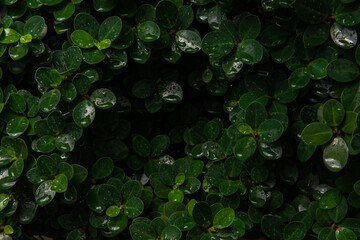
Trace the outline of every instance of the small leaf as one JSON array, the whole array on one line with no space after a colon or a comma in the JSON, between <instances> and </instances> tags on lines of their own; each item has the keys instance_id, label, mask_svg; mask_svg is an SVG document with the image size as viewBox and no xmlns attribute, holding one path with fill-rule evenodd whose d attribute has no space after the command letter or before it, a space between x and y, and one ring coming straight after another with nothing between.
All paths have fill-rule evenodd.
<instances>
[{"instance_id":1,"label":"small leaf","mask_svg":"<svg viewBox=\"0 0 360 240\"><path fill-rule=\"evenodd\" d=\"M332 129L328 126L322 123L316 122L312 123L311 123L304 128L301 134L301 139L306 143L310 145L322 145L326 143L330 140L331 140L333 134Z\"/></svg>"},{"instance_id":2,"label":"small leaf","mask_svg":"<svg viewBox=\"0 0 360 240\"><path fill-rule=\"evenodd\" d=\"M301 240L305 238L307 231L306 226L303 222L293 221L295 222L291 222L286 225L283 231L284 239L287 240Z\"/></svg>"},{"instance_id":3,"label":"small leaf","mask_svg":"<svg viewBox=\"0 0 360 240\"><path fill-rule=\"evenodd\" d=\"M94 105L100 109L106 109L110 108L114 106L116 102L116 98L115 94L111 91L107 89L103 88L98 88L100 89L96 89L91 95L90 98Z\"/></svg>"},{"instance_id":4,"label":"small leaf","mask_svg":"<svg viewBox=\"0 0 360 240\"><path fill-rule=\"evenodd\" d=\"M39 100L39 104L40 110L42 110L44 112L49 112L54 109L58 104L59 103L61 98L61 94L59 90L57 89L53 89L43 94Z\"/></svg>"},{"instance_id":5,"label":"small leaf","mask_svg":"<svg viewBox=\"0 0 360 240\"><path fill-rule=\"evenodd\" d=\"M345 140L340 137L337 137L333 139L333 141L326 147L325 148L323 154L323 158L325 166L331 171L333 172L337 172L341 170L346 166L348 158L349 150L349 149L345 141Z\"/></svg>"},{"instance_id":6,"label":"small leaf","mask_svg":"<svg viewBox=\"0 0 360 240\"><path fill-rule=\"evenodd\" d=\"M339 205L342 199L342 195L340 191L337 189L331 189L327 191L321 196L321 197L319 201L319 207L322 209L332 209Z\"/></svg>"},{"instance_id":7,"label":"small leaf","mask_svg":"<svg viewBox=\"0 0 360 240\"><path fill-rule=\"evenodd\" d=\"M102 40L108 39L112 42L113 41L118 37L121 31L122 27L122 21L119 17L115 16L111 16L111 17L106 18L102 23L99 28L99 34L98 32L99 40L100 41L104 41Z\"/></svg>"},{"instance_id":8,"label":"small leaf","mask_svg":"<svg viewBox=\"0 0 360 240\"><path fill-rule=\"evenodd\" d=\"M6 127L6 131L9 136L13 137L17 137L19 136L26 131L29 125L29 121L27 118L23 117L14 117L16 118L12 118L7 124Z\"/></svg>"},{"instance_id":9,"label":"small leaf","mask_svg":"<svg viewBox=\"0 0 360 240\"><path fill-rule=\"evenodd\" d=\"M199 34L194 31L190 30L181 30L177 32L175 38L177 46L184 52L187 53L195 53L201 50L201 38Z\"/></svg>"},{"instance_id":10,"label":"small leaf","mask_svg":"<svg viewBox=\"0 0 360 240\"><path fill-rule=\"evenodd\" d=\"M360 73L359 69L355 63L347 59L338 59L329 63L327 67L327 72L329 77L330 77L336 81L341 82L349 82L355 80L360 74Z\"/></svg>"},{"instance_id":11,"label":"small leaf","mask_svg":"<svg viewBox=\"0 0 360 240\"><path fill-rule=\"evenodd\" d=\"M257 41L252 39L248 39L243 41L242 41L240 45L237 47L236 54L237 58L243 62L247 64L254 64L260 62L263 56L263 48L261 44Z\"/></svg>"},{"instance_id":12,"label":"small leaf","mask_svg":"<svg viewBox=\"0 0 360 240\"><path fill-rule=\"evenodd\" d=\"M52 181L51 180L47 180L47 181L42 182L37 188L34 194L36 202L41 207L46 205L50 203L55 196L56 192L52 190L51 189L52 185Z\"/></svg>"},{"instance_id":13,"label":"small leaf","mask_svg":"<svg viewBox=\"0 0 360 240\"><path fill-rule=\"evenodd\" d=\"M259 135L261 141L266 142L273 142L279 139L282 134L284 130L284 128L281 123L277 120L273 119L269 119L264 121L260 124L258 131Z\"/></svg>"},{"instance_id":14,"label":"small leaf","mask_svg":"<svg viewBox=\"0 0 360 240\"><path fill-rule=\"evenodd\" d=\"M233 40L230 35L224 32L218 31L214 31L207 33L202 40L202 42L201 47L204 53L210 56L215 57L221 57L226 55L230 53L234 46Z\"/></svg>"},{"instance_id":15,"label":"small leaf","mask_svg":"<svg viewBox=\"0 0 360 240\"><path fill-rule=\"evenodd\" d=\"M143 212L144 208L144 204L140 198L136 197L131 197L126 203L124 207L124 214L129 217L134 218L138 216Z\"/></svg>"},{"instance_id":16,"label":"small leaf","mask_svg":"<svg viewBox=\"0 0 360 240\"><path fill-rule=\"evenodd\" d=\"M107 177L112 173L114 168L114 164L112 159L108 157L102 157L96 161L92 167L92 176L96 179L102 179Z\"/></svg>"},{"instance_id":17,"label":"small leaf","mask_svg":"<svg viewBox=\"0 0 360 240\"><path fill-rule=\"evenodd\" d=\"M95 45L95 41L93 37L90 34L83 30L75 30L71 35L71 39L74 44L81 48L91 48Z\"/></svg>"},{"instance_id":18,"label":"small leaf","mask_svg":"<svg viewBox=\"0 0 360 240\"><path fill-rule=\"evenodd\" d=\"M142 22L138 27L138 35L141 40L145 42L152 42L158 40L160 36L160 29L158 25L154 22L150 21L144 21L146 22Z\"/></svg>"},{"instance_id":19,"label":"small leaf","mask_svg":"<svg viewBox=\"0 0 360 240\"><path fill-rule=\"evenodd\" d=\"M58 193L66 192L66 191L68 187L68 179L65 174L61 173L62 174L58 174L52 182L51 190L52 190Z\"/></svg>"},{"instance_id":20,"label":"small leaf","mask_svg":"<svg viewBox=\"0 0 360 240\"><path fill-rule=\"evenodd\" d=\"M87 100L83 100L83 101L76 105L73 111L73 118L75 122L78 126L83 127L83 128L89 126L93 121L95 117L95 108L93 104L89 101Z\"/></svg>"},{"instance_id":21,"label":"small leaf","mask_svg":"<svg viewBox=\"0 0 360 240\"><path fill-rule=\"evenodd\" d=\"M217 228L218 229L222 229L227 227L231 225L235 218L235 213L233 209L231 208L224 208L215 214L213 221L213 226Z\"/></svg>"},{"instance_id":22,"label":"small leaf","mask_svg":"<svg viewBox=\"0 0 360 240\"><path fill-rule=\"evenodd\" d=\"M252 137L244 137L238 140L233 148L233 152L236 158L240 160L244 161L251 157L255 152L257 147L257 143L255 139Z\"/></svg>"}]
</instances>

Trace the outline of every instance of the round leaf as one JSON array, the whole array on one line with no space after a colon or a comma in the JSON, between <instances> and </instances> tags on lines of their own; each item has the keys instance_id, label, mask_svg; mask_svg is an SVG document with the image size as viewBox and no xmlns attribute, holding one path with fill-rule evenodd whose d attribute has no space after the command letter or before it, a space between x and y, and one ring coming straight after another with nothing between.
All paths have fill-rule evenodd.
<instances>
[{"instance_id":1,"label":"round leaf","mask_svg":"<svg viewBox=\"0 0 360 240\"><path fill-rule=\"evenodd\" d=\"M213 226L217 228L218 229L222 229L227 227L231 225L235 218L235 213L233 209L231 208L224 208L215 214L213 221Z\"/></svg>"},{"instance_id":2,"label":"round leaf","mask_svg":"<svg viewBox=\"0 0 360 240\"><path fill-rule=\"evenodd\" d=\"M349 149L345 141L345 140L340 137L336 137L329 145L325 147L323 154L323 158L325 166L331 171L333 172L337 172L343 169L347 163L349 151Z\"/></svg>"},{"instance_id":3,"label":"round leaf","mask_svg":"<svg viewBox=\"0 0 360 240\"><path fill-rule=\"evenodd\" d=\"M215 57L221 57L226 55L230 53L234 46L234 43L232 37L228 34L224 32L218 31L212 31L214 32L210 32L205 35L202 41L201 47L204 53L210 56Z\"/></svg>"},{"instance_id":4,"label":"round leaf","mask_svg":"<svg viewBox=\"0 0 360 240\"><path fill-rule=\"evenodd\" d=\"M313 122L315 123L311 123L304 128L301 134L301 139L306 143L310 145L322 145L328 142L332 137L333 133L331 128L325 124L317 122Z\"/></svg>"}]
</instances>

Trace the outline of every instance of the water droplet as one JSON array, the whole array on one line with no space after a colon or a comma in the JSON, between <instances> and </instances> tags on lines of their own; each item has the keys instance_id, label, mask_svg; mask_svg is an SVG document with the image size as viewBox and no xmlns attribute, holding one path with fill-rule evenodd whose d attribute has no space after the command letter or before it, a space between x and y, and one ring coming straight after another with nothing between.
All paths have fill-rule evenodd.
<instances>
[{"instance_id":1,"label":"water droplet","mask_svg":"<svg viewBox=\"0 0 360 240\"><path fill-rule=\"evenodd\" d=\"M355 46L357 42L357 38L358 38L356 30L350 28L346 28L342 26L337 23L334 23L331 28L330 31L330 33L331 37L335 44L343 48L347 49L355 47Z\"/></svg>"}]
</instances>

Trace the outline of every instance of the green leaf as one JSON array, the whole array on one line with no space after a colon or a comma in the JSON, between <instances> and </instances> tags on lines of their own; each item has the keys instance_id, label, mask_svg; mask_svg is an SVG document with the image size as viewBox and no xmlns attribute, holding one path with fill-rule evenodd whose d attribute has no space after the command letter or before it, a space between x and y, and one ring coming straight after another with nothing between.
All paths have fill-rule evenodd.
<instances>
[{"instance_id":1,"label":"green leaf","mask_svg":"<svg viewBox=\"0 0 360 240\"><path fill-rule=\"evenodd\" d=\"M240 160L244 161L251 157L255 152L257 147L257 143L255 139L252 137L244 137L239 140L236 143L233 149L233 152L236 158Z\"/></svg>"},{"instance_id":2,"label":"green leaf","mask_svg":"<svg viewBox=\"0 0 360 240\"><path fill-rule=\"evenodd\" d=\"M270 239L280 239L282 238L282 234L284 227L285 227L283 222L282 222L280 217L276 215L264 215L261 219L261 229L264 234Z\"/></svg>"},{"instance_id":3,"label":"green leaf","mask_svg":"<svg viewBox=\"0 0 360 240\"><path fill-rule=\"evenodd\" d=\"M112 173L114 168L114 164L112 159L108 157L103 157L99 159L93 164L91 172L93 177L96 179L102 179L107 177Z\"/></svg>"},{"instance_id":4,"label":"green leaf","mask_svg":"<svg viewBox=\"0 0 360 240\"><path fill-rule=\"evenodd\" d=\"M215 214L213 221L213 226L218 229L222 229L227 227L231 225L235 218L235 213L233 209L231 208L224 208Z\"/></svg>"},{"instance_id":5,"label":"green leaf","mask_svg":"<svg viewBox=\"0 0 360 240\"><path fill-rule=\"evenodd\" d=\"M99 39L97 40L101 41L107 39L108 39L112 42L118 37L121 31L122 27L122 21L119 17L115 16L111 16L111 17L106 18L102 23L99 28L99 34L98 32Z\"/></svg>"},{"instance_id":6,"label":"green leaf","mask_svg":"<svg viewBox=\"0 0 360 240\"><path fill-rule=\"evenodd\" d=\"M69 134L62 134L58 136L55 143L58 150L62 152L70 152L73 150L74 150L75 145L75 141L74 137Z\"/></svg>"},{"instance_id":7,"label":"green leaf","mask_svg":"<svg viewBox=\"0 0 360 240\"><path fill-rule=\"evenodd\" d=\"M227 33L219 31L213 31L208 33L207 33L202 40L202 42L201 47L204 53L212 57L220 57L225 56L230 53L234 46L234 43L232 37Z\"/></svg>"},{"instance_id":8,"label":"green leaf","mask_svg":"<svg viewBox=\"0 0 360 240\"><path fill-rule=\"evenodd\" d=\"M360 65L360 48L359 45L356 49L355 54L355 59L358 65Z\"/></svg>"},{"instance_id":9,"label":"green leaf","mask_svg":"<svg viewBox=\"0 0 360 240\"><path fill-rule=\"evenodd\" d=\"M140 198L136 197L132 197L125 203L124 210L124 214L129 217L132 218L134 218L138 216L143 212L144 208L144 204Z\"/></svg>"},{"instance_id":10,"label":"green leaf","mask_svg":"<svg viewBox=\"0 0 360 240\"><path fill-rule=\"evenodd\" d=\"M171 190L168 194L168 198L170 202L171 201L182 202L184 199L184 194L181 190L177 189L175 189Z\"/></svg>"},{"instance_id":11,"label":"green leaf","mask_svg":"<svg viewBox=\"0 0 360 240\"><path fill-rule=\"evenodd\" d=\"M319 207L322 209L332 209L339 205L342 199L342 195L340 191L337 189L331 189L327 191L321 196L321 197L319 201Z\"/></svg>"},{"instance_id":12,"label":"green leaf","mask_svg":"<svg viewBox=\"0 0 360 240\"><path fill-rule=\"evenodd\" d=\"M328 39L329 35L329 31L330 29L328 24L324 23L318 23L320 24L308 25L306 28L303 35L303 41L305 46L311 47L318 46L322 44Z\"/></svg>"},{"instance_id":13,"label":"green leaf","mask_svg":"<svg viewBox=\"0 0 360 240\"><path fill-rule=\"evenodd\" d=\"M57 70L45 67L41 67L37 69L35 73L35 78L37 82L41 85L45 87L55 87L59 86L62 82L64 78L64 77L60 75L60 74Z\"/></svg>"},{"instance_id":14,"label":"green leaf","mask_svg":"<svg viewBox=\"0 0 360 240\"><path fill-rule=\"evenodd\" d=\"M267 95L261 92L254 91L250 91L248 92L247 92L241 96L239 102L239 106L243 109L247 109L252 103L257 102L263 105L264 106L267 104L268 100L268 99Z\"/></svg>"},{"instance_id":15,"label":"green leaf","mask_svg":"<svg viewBox=\"0 0 360 240\"><path fill-rule=\"evenodd\" d=\"M129 229L131 237L134 240L142 240L155 239L156 237L156 233L149 223L137 222L130 225Z\"/></svg>"},{"instance_id":16,"label":"green leaf","mask_svg":"<svg viewBox=\"0 0 360 240\"><path fill-rule=\"evenodd\" d=\"M137 10L135 18L136 23L139 24L146 21L153 21L155 18L155 8L153 5L149 4L143 4L137 8Z\"/></svg>"},{"instance_id":17,"label":"green leaf","mask_svg":"<svg viewBox=\"0 0 360 240\"><path fill-rule=\"evenodd\" d=\"M258 131L260 139L263 142L273 142L279 139L282 134L284 130L284 128L281 123L277 120L273 119L269 119L264 121L260 124Z\"/></svg>"},{"instance_id":18,"label":"green leaf","mask_svg":"<svg viewBox=\"0 0 360 240\"><path fill-rule=\"evenodd\" d=\"M318 237L319 239L324 240L336 240L335 235L335 230L330 227L323 227L319 232Z\"/></svg>"},{"instance_id":19,"label":"green leaf","mask_svg":"<svg viewBox=\"0 0 360 240\"><path fill-rule=\"evenodd\" d=\"M182 235L182 233L180 229L178 227L174 226L166 226L161 233L161 239L164 240L180 240Z\"/></svg>"},{"instance_id":20,"label":"green leaf","mask_svg":"<svg viewBox=\"0 0 360 240\"><path fill-rule=\"evenodd\" d=\"M73 176L70 181L73 184L79 184L83 182L86 178L88 174L88 173L87 169L80 165L76 164L72 164L72 165L74 172Z\"/></svg>"},{"instance_id":21,"label":"green leaf","mask_svg":"<svg viewBox=\"0 0 360 240\"><path fill-rule=\"evenodd\" d=\"M121 194L124 200L126 201L132 197L140 197L142 193L142 186L139 182L134 180L129 180L131 181L127 181L123 186L121 190Z\"/></svg>"},{"instance_id":22,"label":"green leaf","mask_svg":"<svg viewBox=\"0 0 360 240\"><path fill-rule=\"evenodd\" d=\"M64 21L70 18L75 12L75 5L71 3L68 3L57 9L53 12L54 18L58 21Z\"/></svg>"},{"instance_id":23,"label":"green leaf","mask_svg":"<svg viewBox=\"0 0 360 240\"><path fill-rule=\"evenodd\" d=\"M50 176L55 174L58 170L58 164L59 164L57 160L46 155L42 155L38 158L37 163L37 165L39 173L44 176Z\"/></svg>"},{"instance_id":24,"label":"green leaf","mask_svg":"<svg viewBox=\"0 0 360 240\"><path fill-rule=\"evenodd\" d=\"M135 42L130 49L130 57L136 62L142 64L146 63L150 57L151 51L151 49L147 46L138 38L137 38Z\"/></svg>"},{"instance_id":25,"label":"green leaf","mask_svg":"<svg viewBox=\"0 0 360 240\"><path fill-rule=\"evenodd\" d=\"M169 145L170 144L170 140L168 136L166 135L157 135L152 139L150 143L151 149L151 156L153 157L157 157L164 153L164 152Z\"/></svg>"},{"instance_id":26,"label":"green leaf","mask_svg":"<svg viewBox=\"0 0 360 240\"><path fill-rule=\"evenodd\" d=\"M100 89L96 89L91 95L90 98L94 105L100 109L106 109L110 108L114 106L116 102L116 98L115 94L111 91L107 89L103 88L98 88Z\"/></svg>"},{"instance_id":27,"label":"green leaf","mask_svg":"<svg viewBox=\"0 0 360 240\"><path fill-rule=\"evenodd\" d=\"M156 17L157 21L161 27L163 27L169 29L173 28L177 22L178 18L178 10L177 6L173 3L169 1L161 1L156 7Z\"/></svg>"},{"instance_id":28,"label":"green leaf","mask_svg":"<svg viewBox=\"0 0 360 240\"><path fill-rule=\"evenodd\" d=\"M336 229L335 234L336 240L354 240L358 239L356 235L353 231L349 229L344 227L339 227L341 228Z\"/></svg>"},{"instance_id":29,"label":"green leaf","mask_svg":"<svg viewBox=\"0 0 360 240\"><path fill-rule=\"evenodd\" d=\"M309 160L314 153L316 149L316 145L311 145L304 143L306 142L301 141L298 146L297 151L297 155L300 162L305 162Z\"/></svg>"},{"instance_id":30,"label":"green leaf","mask_svg":"<svg viewBox=\"0 0 360 240\"><path fill-rule=\"evenodd\" d=\"M318 58L314 60L309 64L308 64L304 71L306 75L308 75L309 78L317 80L320 79L322 79L327 76L327 70L328 62L326 59L320 58Z\"/></svg>"},{"instance_id":31,"label":"green leaf","mask_svg":"<svg viewBox=\"0 0 360 240\"><path fill-rule=\"evenodd\" d=\"M260 62L263 56L263 48L261 44L257 41L252 39L248 39L243 41L242 41L240 45L237 47L236 54L237 58L243 62L247 64L254 64Z\"/></svg>"},{"instance_id":32,"label":"green leaf","mask_svg":"<svg viewBox=\"0 0 360 240\"><path fill-rule=\"evenodd\" d=\"M121 210L120 207L119 207L115 205L108 207L106 211L106 215L110 217L115 217L119 215Z\"/></svg>"},{"instance_id":33,"label":"green leaf","mask_svg":"<svg viewBox=\"0 0 360 240\"><path fill-rule=\"evenodd\" d=\"M36 188L35 194L34 192L35 199L37 203L40 207L42 207L50 203L55 196L56 192L52 190L51 191L52 184L52 180L48 180L43 182Z\"/></svg>"},{"instance_id":34,"label":"green leaf","mask_svg":"<svg viewBox=\"0 0 360 240\"><path fill-rule=\"evenodd\" d=\"M56 5L62 2L64 0L41 0L41 3L46 5L51 6Z\"/></svg>"},{"instance_id":35,"label":"green leaf","mask_svg":"<svg viewBox=\"0 0 360 240\"><path fill-rule=\"evenodd\" d=\"M241 40L243 41L247 39L256 39L260 32L261 28L261 23L259 17L255 15L250 14L241 19L241 20L238 24L238 33Z\"/></svg>"},{"instance_id":36,"label":"green leaf","mask_svg":"<svg viewBox=\"0 0 360 240\"><path fill-rule=\"evenodd\" d=\"M119 204L121 201L121 196L120 192L115 186L108 184L101 184L98 189L98 197L101 204L105 206L110 206Z\"/></svg>"},{"instance_id":37,"label":"green leaf","mask_svg":"<svg viewBox=\"0 0 360 240\"><path fill-rule=\"evenodd\" d=\"M193 212L193 217L195 222L201 226L205 228L209 226L211 224L213 216L212 217L212 212L210 206L205 202L197 202L194 207Z\"/></svg>"},{"instance_id":38,"label":"green leaf","mask_svg":"<svg viewBox=\"0 0 360 240\"><path fill-rule=\"evenodd\" d=\"M287 33L284 29L279 27L275 25L269 25L269 26L265 28L262 32L259 37L259 40L261 44L267 47L273 47L281 45L285 43L287 39Z\"/></svg>"},{"instance_id":39,"label":"green leaf","mask_svg":"<svg viewBox=\"0 0 360 240\"><path fill-rule=\"evenodd\" d=\"M92 65L95 64L102 62L105 58L105 54L101 51L97 49L90 49L92 50L87 50L83 52L83 60L87 63ZM111 44L107 45L110 46L110 45Z\"/></svg>"},{"instance_id":40,"label":"green leaf","mask_svg":"<svg viewBox=\"0 0 360 240\"><path fill-rule=\"evenodd\" d=\"M175 38L176 44L179 48L182 51L186 53L195 53L201 50L201 38L199 34L194 31L190 30L181 30L177 32Z\"/></svg>"},{"instance_id":41,"label":"green leaf","mask_svg":"<svg viewBox=\"0 0 360 240\"><path fill-rule=\"evenodd\" d=\"M55 137L50 135L47 135L40 137L35 143L38 151L45 153L48 153L54 151L56 147L56 138L53 138Z\"/></svg>"},{"instance_id":42,"label":"green leaf","mask_svg":"<svg viewBox=\"0 0 360 240\"><path fill-rule=\"evenodd\" d=\"M80 66L82 62L82 53L80 48L76 46L70 46L64 53L64 60L67 71L68 71L72 72L77 70Z\"/></svg>"},{"instance_id":43,"label":"green leaf","mask_svg":"<svg viewBox=\"0 0 360 240\"><path fill-rule=\"evenodd\" d=\"M26 108L26 102L23 96L19 94L15 93L11 94L10 96L8 105L11 110L16 113L21 113L25 112Z\"/></svg>"},{"instance_id":44,"label":"green leaf","mask_svg":"<svg viewBox=\"0 0 360 240\"><path fill-rule=\"evenodd\" d=\"M0 211L1 211L6 208L6 207L8 204L10 200L10 198L7 194L3 193L1 193L0 196Z\"/></svg>"},{"instance_id":45,"label":"green leaf","mask_svg":"<svg viewBox=\"0 0 360 240\"><path fill-rule=\"evenodd\" d=\"M71 35L71 39L74 44L81 48L91 48L95 45L95 41L94 39L90 34L83 30L75 30Z\"/></svg>"},{"instance_id":46,"label":"green leaf","mask_svg":"<svg viewBox=\"0 0 360 240\"><path fill-rule=\"evenodd\" d=\"M165 81L161 82L158 88L158 93L161 98L165 101L169 103L176 103L180 102L183 98L183 92L182 87L176 82L168 81Z\"/></svg>"},{"instance_id":47,"label":"green leaf","mask_svg":"<svg viewBox=\"0 0 360 240\"><path fill-rule=\"evenodd\" d=\"M323 105L322 112L322 121L328 125L333 127L335 126L339 126L342 122L345 115L345 111L343 105L336 100L334 99L330 99Z\"/></svg>"},{"instance_id":48,"label":"green leaf","mask_svg":"<svg viewBox=\"0 0 360 240\"><path fill-rule=\"evenodd\" d=\"M8 50L9 56L15 61L17 61L21 59L27 55L29 48L29 46L27 44L19 43L15 45L11 45Z\"/></svg>"},{"instance_id":49,"label":"green leaf","mask_svg":"<svg viewBox=\"0 0 360 240\"><path fill-rule=\"evenodd\" d=\"M58 174L52 182L51 190L52 190L58 193L66 192L66 191L68 187L68 179L65 174L61 173L62 174Z\"/></svg>"},{"instance_id":50,"label":"green leaf","mask_svg":"<svg viewBox=\"0 0 360 240\"><path fill-rule=\"evenodd\" d=\"M332 209L328 211L329 215L329 216L334 222L338 223L342 221L346 216L348 212L348 205L347 201L345 197L342 197L342 199L339 205Z\"/></svg>"},{"instance_id":51,"label":"green leaf","mask_svg":"<svg viewBox=\"0 0 360 240\"><path fill-rule=\"evenodd\" d=\"M346 166L348 158L349 150L349 149L345 141L345 140L340 137L337 137L333 139L333 141L326 147L325 148L323 154L323 158L325 166L331 171L333 172L337 172L341 170Z\"/></svg>"},{"instance_id":52,"label":"green leaf","mask_svg":"<svg viewBox=\"0 0 360 240\"><path fill-rule=\"evenodd\" d=\"M335 80L335 81L342 82L349 82L355 80L360 74L360 73L359 69L355 63L347 59L338 59L329 63L327 70L328 76Z\"/></svg>"},{"instance_id":53,"label":"green leaf","mask_svg":"<svg viewBox=\"0 0 360 240\"><path fill-rule=\"evenodd\" d=\"M0 35L0 43L3 44L10 44L18 42L20 38L20 34L16 31L10 28L4 28L1 34Z\"/></svg>"},{"instance_id":54,"label":"green leaf","mask_svg":"<svg viewBox=\"0 0 360 240\"><path fill-rule=\"evenodd\" d=\"M316 1L318 0L297 0L295 3L295 10L298 17L303 21L307 23L313 24L321 22L326 19L326 18L330 13L330 8L328 2L324 0Z\"/></svg>"},{"instance_id":55,"label":"green leaf","mask_svg":"<svg viewBox=\"0 0 360 240\"><path fill-rule=\"evenodd\" d=\"M95 18L91 15L83 12L80 12L80 13L76 15L73 25L75 30L83 30L88 33L94 38L96 39L98 34L99 24Z\"/></svg>"},{"instance_id":56,"label":"green leaf","mask_svg":"<svg viewBox=\"0 0 360 240\"><path fill-rule=\"evenodd\" d=\"M14 117L16 118L12 118L7 124L6 127L6 131L9 136L13 137L17 137L19 136L26 131L29 125L29 121L27 118L23 117Z\"/></svg>"},{"instance_id":57,"label":"green leaf","mask_svg":"<svg viewBox=\"0 0 360 240\"><path fill-rule=\"evenodd\" d=\"M42 110L44 112L49 112L54 109L55 109L58 104L59 103L61 98L61 94L59 90L57 89L53 89L43 94L39 100L39 104L40 110Z\"/></svg>"},{"instance_id":58,"label":"green leaf","mask_svg":"<svg viewBox=\"0 0 360 240\"><path fill-rule=\"evenodd\" d=\"M302 222L296 221L294 221L289 223L284 227L283 234L285 240L300 240L305 238L307 232L306 225Z\"/></svg>"},{"instance_id":59,"label":"green leaf","mask_svg":"<svg viewBox=\"0 0 360 240\"><path fill-rule=\"evenodd\" d=\"M249 196L249 200L251 204L252 204L256 207L263 207L266 202L266 195L264 191L261 187L257 186L250 188Z\"/></svg>"},{"instance_id":60,"label":"green leaf","mask_svg":"<svg viewBox=\"0 0 360 240\"><path fill-rule=\"evenodd\" d=\"M322 145L330 141L333 135L332 129L324 123L314 122L315 123L311 123L304 128L301 134L301 138L306 144L313 145Z\"/></svg>"},{"instance_id":61,"label":"green leaf","mask_svg":"<svg viewBox=\"0 0 360 240\"><path fill-rule=\"evenodd\" d=\"M357 127L357 122L358 114L352 111L346 111L345 114L345 119L343 123L342 130L344 132L348 134L353 134L355 130Z\"/></svg>"},{"instance_id":62,"label":"green leaf","mask_svg":"<svg viewBox=\"0 0 360 240\"><path fill-rule=\"evenodd\" d=\"M146 157L150 156L150 144L148 140L142 136L140 135L134 135L132 139L132 146L134 150L138 155L142 157Z\"/></svg>"},{"instance_id":63,"label":"green leaf","mask_svg":"<svg viewBox=\"0 0 360 240\"><path fill-rule=\"evenodd\" d=\"M73 111L73 118L75 122L78 126L83 127L83 128L88 126L94 121L95 115L95 108L93 104L89 101L87 100L83 100L83 101L76 105Z\"/></svg>"},{"instance_id":64,"label":"green leaf","mask_svg":"<svg viewBox=\"0 0 360 240\"><path fill-rule=\"evenodd\" d=\"M208 141L202 144L202 152L205 157L210 160L215 161L222 159L224 156L223 150L220 144L219 144L216 142Z\"/></svg>"},{"instance_id":65,"label":"green leaf","mask_svg":"<svg viewBox=\"0 0 360 240\"><path fill-rule=\"evenodd\" d=\"M93 6L96 11L101 12L108 12L115 8L118 2L115 0L93 0Z\"/></svg>"},{"instance_id":66,"label":"green leaf","mask_svg":"<svg viewBox=\"0 0 360 240\"><path fill-rule=\"evenodd\" d=\"M155 22L151 21L144 21L146 22L142 22L138 27L138 35L141 40L145 42L153 42L159 39L160 37L160 29L158 25Z\"/></svg>"},{"instance_id":67,"label":"green leaf","mask_svg":"<svg viewBox=\"0 0 360 240\"><path fill-rule=\"evenodd\" d=\"M31 17L26 21L26 22L24 26L23 33L23 35L30 34L31 34L33 39L40 38L38 39L42 39L45 35L47 31L47 26L43 17L36 15Z\"/></svg>"},{"instance_id":68,"label":"green leaf","mask_svg":"<svg viewBox=\"0 0 360 240\"><path fill-rule=\"evenodd\" d=\"M117 217L113 218L110 218L108 222L107 223L107 227L111 232L114 235L116 235L125 230L128 224L128 220L127 216L121 213Z\"/></svg>"},{"instance_id":69,"label":"green leaf","mask_svg":"<svg viewBox=\"0 0 360 240\"><path fill-rule=\"evenodd\" d=\"M337 22L344 26L354 26L360 23L360 7L359 3L356 3L352 4L339 4L334 14L336 21Z\"/></svg>"},{"instance_id":70,"label":"green leaf","mask_svg":"<svg viewBox=\"0 0 360 240\"><path fill-rule=\"evenodd\" d=\"M341 103L342 103L344 108L348 111L354 111L360 104L360 103L358 100L360 97L360 84L359 82L355 82L357 83L347 85L344 89L341 95Z\"/></svg>"}]
</instances>

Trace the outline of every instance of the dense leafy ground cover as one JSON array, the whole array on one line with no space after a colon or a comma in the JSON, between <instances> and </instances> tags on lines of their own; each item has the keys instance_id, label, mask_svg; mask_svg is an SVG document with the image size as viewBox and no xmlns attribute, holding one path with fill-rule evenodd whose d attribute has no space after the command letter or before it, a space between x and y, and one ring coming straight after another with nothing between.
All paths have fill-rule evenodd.
<instances>
[{"instance_id":1,"label":"dense leafy ground cover","mask_svg":"<svg viewBox=\"0 0 360 240\"><path fill-rule=\"evenodd\" d=\"M1 135L0 158L0 239L33 239L34 235L67 240L99 239L172 240L268 239L277 240L357 240L360 236L360 116L360 48L357 44L360 19L360 2L354 0L217 0L0 0L0 123Z\"/></svg>"}]
</instances>

